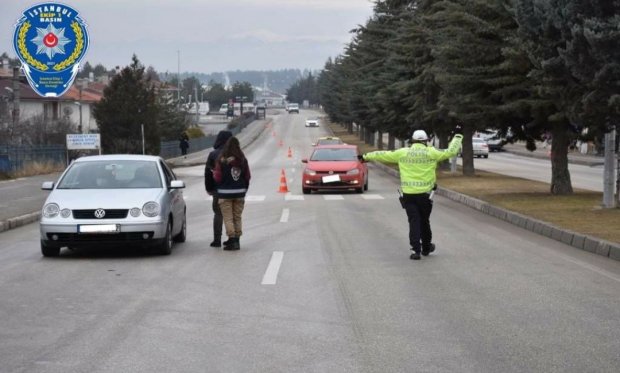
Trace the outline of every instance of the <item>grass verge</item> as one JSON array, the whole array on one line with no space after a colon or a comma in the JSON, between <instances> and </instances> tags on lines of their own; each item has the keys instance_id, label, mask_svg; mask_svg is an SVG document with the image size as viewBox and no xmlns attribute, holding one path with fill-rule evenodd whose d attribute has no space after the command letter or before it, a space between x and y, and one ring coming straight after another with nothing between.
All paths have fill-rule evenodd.
<instances>
[{"instance_id":1,"label":"grass verge","mask_svg":"<svg viewBox=\"0 0 620 373\"><path fill-rule=\"evenodd\" d=\"M470 177L463 176L460 172L453 174L448 171L438 170L438 183L441 187L455 191L492 204L536 219L547 222L562 228L614 242L620 242L620 209L601 209L603 193L576 189L574 194L565 196L556 196L549 193L550 184L476 170L476 176ZM363 143L356 134L349 134L345 128L337 124L327 123L334 135L340 137L345 143L356 144L362 153L377 150L374 146Z\"/></svg>"}]
</instances>

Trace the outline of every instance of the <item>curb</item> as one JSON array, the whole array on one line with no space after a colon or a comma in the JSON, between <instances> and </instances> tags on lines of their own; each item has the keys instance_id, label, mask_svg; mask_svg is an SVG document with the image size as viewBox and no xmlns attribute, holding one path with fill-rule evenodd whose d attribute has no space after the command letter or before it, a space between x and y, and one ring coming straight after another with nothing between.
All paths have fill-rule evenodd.
<instances>
[{"instance_id":1,"label":"curb","mask_svg":"<svg viewBox=\"0 0 620 373\"><path fill-rule=\"evenodd\" d=\"M558 227L546 222L529 217L488 203L474 198L439 186L436 191L437 194L491 216L507 222L529 231L539 234L579 249L607 257L616 260L620 260L620 244L611 242ZM399 172L387 166L377 163L373 163L374 166L391 175L398 178Z\"/></svg>"},{"instance_id":2,"label":"curb","mask_svg":"<svg viewBox=\"0 0 620 373\"><path fill-rule=\"evenodd\" d=\"M4 220L5 221L0 221L0 232L8 231L8 230L17 228L40 220L41 212L37 211L38 212L34 212L16 217Z\"/></svg>"}]
</instances>

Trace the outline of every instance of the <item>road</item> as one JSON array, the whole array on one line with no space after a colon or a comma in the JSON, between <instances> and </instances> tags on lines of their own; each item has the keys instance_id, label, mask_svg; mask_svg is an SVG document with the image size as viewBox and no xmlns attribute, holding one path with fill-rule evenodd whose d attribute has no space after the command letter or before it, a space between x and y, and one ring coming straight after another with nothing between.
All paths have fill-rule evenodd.
<instances>
[{"instance_id":1,"label":"road","mask_svg":"<svg viewBox=\"0 0 620 373\"><path fill-rule=\"evenodd\" d=\"M494 152L489 154L489 158L474 158L474 164L476 169L533 180L550 183L551 179L551 162L547 159L541 159L525 157L506 152ZM569 171L573 188L603 192L603 166L590 166L575 164L569 164ZM457 162L460 165L462 160L459 158Z\"/></svg>"},{"instance_id":2,"label":"road","mask_svg":"<svg viewBox=\"0 0 620 373\"><path fill-rule=\"evenodd\" d=\"M175 246L171 256L163 257L128 249L63 251L59 258L41 258L38 245L38 227L35 223L0 234L0 372L465 372L617 372L620 361L620 263L549 240L437 196L432 217L437 253L418 261L409 261L406 218L396 199L397 180L371 166L370 189L365 193L301 194L301 159L307 155L313 140L327 131L323 128L304 128L303 119L311 113L302 110L300 115L274 115L272 125L246 150L253 176L244 214L244 232L239 253L210 248L212 214L203 189L202 166L181 168L175 172L186 182L185 198L188 205L188 242ZM277 193L282 168L286 173L290 194ZM294 157L286 157L289 145Z\"/></svg>"}]
</instances>

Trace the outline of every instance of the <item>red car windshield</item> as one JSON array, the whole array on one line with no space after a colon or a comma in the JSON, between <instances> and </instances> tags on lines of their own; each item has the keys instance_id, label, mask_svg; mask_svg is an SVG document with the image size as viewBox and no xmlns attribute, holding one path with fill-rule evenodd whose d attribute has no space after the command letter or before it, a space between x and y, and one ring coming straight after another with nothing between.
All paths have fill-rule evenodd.
<instances>
[{"instance_id":1,"label":"red car windshield","mask_svg":"<svg viewBox=\"0 0 620 373\"><path fill-rule=\"evenodd\" d=\"M310 159L312 161L353 161L357 160L357 153L355 149L349 148L321 148L314 151Z\"/></svg>"}]
</instances>

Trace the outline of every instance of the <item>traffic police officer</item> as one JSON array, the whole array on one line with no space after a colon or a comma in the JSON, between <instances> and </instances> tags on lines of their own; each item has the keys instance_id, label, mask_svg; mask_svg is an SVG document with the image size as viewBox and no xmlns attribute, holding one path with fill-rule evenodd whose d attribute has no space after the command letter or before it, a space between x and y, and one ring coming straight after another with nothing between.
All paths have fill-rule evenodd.
<instances>
[{"instance_id":1,"label":"traffic police officer","mask_svg":"<svg viewBox=\"0 0 620 373\"><path fill-rule=\"evenodd\" d=\"M432 242L432 233L429 220L432 209L431 193L436 186L436 168L438 163L456 156L460 149L463 137L460 133L455 134L447 149L441 150L427 145L428 137L424 130L415 130L412 136L412 145L408 148L403 148L392 151L378 151L367 153L361 156L362 160L398 164L403 195L403 204L408 217L409 227L409 239L412 252L410 259L419 260L421 254L426 256L435 250L435 246ZM458 133L460 128L456 127Z\"/></svg>"}]
</instances>

